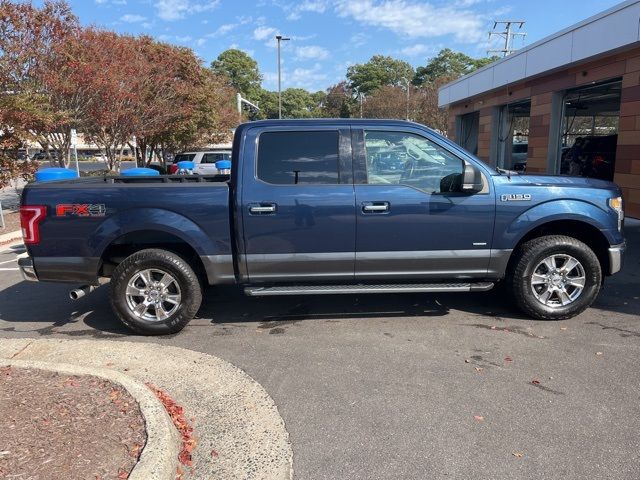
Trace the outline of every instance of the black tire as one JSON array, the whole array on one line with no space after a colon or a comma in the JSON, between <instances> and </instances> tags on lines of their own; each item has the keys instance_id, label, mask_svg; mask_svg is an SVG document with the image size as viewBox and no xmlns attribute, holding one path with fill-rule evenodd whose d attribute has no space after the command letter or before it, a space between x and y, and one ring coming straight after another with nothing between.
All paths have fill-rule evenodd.
<instances>
[{"instance_id":1,"label":"black tire","mask_svg":"<svg viewBox=\"0 0 640 480\"><path fill-rule=\"evenodd\" d=\"M169 251L158 249L146 249L135 253L126 258L115 268L111 280L111 306L120 321L130 329L137 333L145 335L163 335L176 333L183 329L196 314L202 301L202 292L199 280L191 267L182 257ZM136 302L144 303L148 297L127 295L127 290L131 281L141 280L150 270L156 278L163 273L170 274L172 292L167 289L167 293L172 293L180 300L176 303L166 303L160 308L162 315L166 314L164 307L171 307L170 314L163 318L151 320L140 315L160 316L154 306L163 303L149 304L151 308L137 316L130 305Z\"/></svg>"},{"instance_id":2,"label":"black tire","mask_svg":"<svg viewBox=\"0 0 640 480\"><path fill-rule=\"evenodd\" d=\"M552 235L535 238L525 243L514 253L506 279L507 291L511 293L516 304L524 313L537 319L550 320L557 320L570 318L579 314L589 307L598 295L602 281L602 271L600 263L596 255L586 244L572 237L557 235ZM561 260L563 255L572 257L579 262L584 272L584 286L576 298L566 305L558 304L562 301L557 292L550 300L555 301L557 305L545 305L536 295L543 296L547 285L537 285L538 292L534 293L534 288L532 284L534 271L544 260L553 255L559 255ZM553 281L563 281L552 275L551 287L555 288ZM542 272L546 275L545 267L536 273ZM569 289L576 288L570 285Z\"/></svg>"}]
</instances>

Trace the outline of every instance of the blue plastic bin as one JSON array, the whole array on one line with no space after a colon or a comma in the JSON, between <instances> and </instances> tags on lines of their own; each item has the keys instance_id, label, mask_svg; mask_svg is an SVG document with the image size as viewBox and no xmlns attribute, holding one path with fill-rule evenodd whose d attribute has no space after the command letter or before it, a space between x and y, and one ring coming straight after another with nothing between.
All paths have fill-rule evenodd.
<instances>
[{"instance_id":1,"label":"blue plastic bin","mask_svg":"<svg viewBox=\"0 0 640 480\"><path fill-rule=\"evenodd\" d=\"M196 167L195 166L194 162L190 161L181 161L177 163L177 165L179 170L192 170Z\"/></svg>"},{"instance_id":2,"label":"blue plastic bin","mask_svg":"<svg viewBox=\"0 0 640 480\"><path fill-rule=\"evenodd\" d=\"M71 169L55 167L38 170L35 174L35 178L36 182L47 182L51 181L73 179L78 177L76 171Z\"/></svg>"},{"instance_id":3,"label":"blue plastic bin","mask_svg":"<svg viewBox=\"0 0 640 480\"><path fill-rule=\"evenodd\" d=\"M161 174L156 170L148 168L130 168L132 169L123 170L121 173L122 176L157 176Z\"/></svg>"},{"instance_id":4,"label":"blue plastic bin","mask_svg":"<svg viewBox=\"0 0 640 480\"><path fill-rule=\"evenodd\" d=\"M221 174L225 174L227 175L231 173L231 161L229 160L220 160L216 162L216 168L219 172Z\"/></svg>"}]
</instances>

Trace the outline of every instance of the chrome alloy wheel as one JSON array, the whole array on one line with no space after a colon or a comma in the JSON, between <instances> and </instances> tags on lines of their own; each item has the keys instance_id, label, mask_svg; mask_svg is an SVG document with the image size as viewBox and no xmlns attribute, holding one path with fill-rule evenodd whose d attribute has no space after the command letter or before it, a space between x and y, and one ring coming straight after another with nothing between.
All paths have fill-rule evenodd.
<instances>
[{"instance_id":1,"label":"chrome alloy wheel","mask_svg":"<svg viewBox=\"0 0 640 480\"><path fill-rule=\"evenodd\" d=\"M584 268L580 262L572 256L564 254L555 254L545 258L535 268L531 278L531 288L536 299L544 305L554 308L562 307L573 303L581 294L585 286L586 278Z\"/></svg>"},{"instance_id":2,"label":"chrome alloy wheel","mask_svg":"<svg viewBox=\"0 0 640 480\"><path fill-rule=\"evenodd\" d=\"M170 274L160 269L145 269L135 274L128 283L126 290L126 304L133 314L142 319L149 321L161 321L167 319L177 310L181 303L181 292L177 280Z\"/></svg>"}]
</instances>

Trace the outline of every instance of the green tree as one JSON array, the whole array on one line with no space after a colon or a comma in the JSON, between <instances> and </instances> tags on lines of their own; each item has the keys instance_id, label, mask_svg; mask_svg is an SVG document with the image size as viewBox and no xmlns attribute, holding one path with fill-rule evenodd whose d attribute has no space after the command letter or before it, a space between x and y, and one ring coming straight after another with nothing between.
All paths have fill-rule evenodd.
<instances>
[{"instance_id":1,"label":"green tree","mask_svg":"<svg viewBox=\"0 0 640 480\"><path fill-rule=\"evenodd\" d=\"M475 59L461 52L455 52L449 48L445 48L439 52L437 56L429 60L426 66L417 68L415 76L413 80L414 85L421 85L444 78L449 79L457 78L472 72L498 59L497 56Z\"/></svg>"},{"instance_id":2,"label":"green tree","mask_svg":"<svg viewBox=\"0 0 640 480\"><path fill-rule=\"evenodd\" d=\"M256 100L260 92L260 86L262 77L259 71L257 62L243 51L236 49L228 49L220 54L215 61L212 62L211 68L217 75L228 78L230 86L238 91L251 100Z\"/></svg>"},{"instance_id":3,"label":"green tree","mask_svg":"<svg viewBox=\"0 0 640 480\"><path fill-rule=\"evenodd\" d=\"M321 108L321 116L329 118L350 118L356 111L358 107L357 103L354 97L352 89L348 85L346 81L343 81L328 88L326 95Z\"/></svg>"},{"instance_id":4,"label":"green tree","mask_svg":"<svg viewBox=\"0 0 640 480\"><path fill-rule=\"evenodd\" d=\"M412 81L415 74L413 67L408 63L388 56L378 55L374 55L369 61L363 64L357 64L349 67L346 76L349 81L349 87L357 93L361 93L367 95L384 86L399 86L406 85L407 81Z\"/></svg>"}]
</instances>

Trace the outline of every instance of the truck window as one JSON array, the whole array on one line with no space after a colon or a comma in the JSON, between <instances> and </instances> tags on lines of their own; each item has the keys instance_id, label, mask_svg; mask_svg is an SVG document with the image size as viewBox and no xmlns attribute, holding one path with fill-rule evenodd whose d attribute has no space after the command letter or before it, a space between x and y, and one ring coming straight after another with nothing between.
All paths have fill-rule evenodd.
<instances>
[{"instance_id":1,"label":"truck window","mask_svg":"<svg viewBox=\"0 0 640 480\"><path fill-rule=\"evenodd\" d=\"M231 160L231 154L229 153L219 152L221 153L205 153L200 163L203 164L214 164L218 161L223 160Z\"/></svg>"},{"instance_id":2,"label":"truck window","mask_svg":"<svg viewBox=\"0 0 640 480\"><path fill-rule=\"evenodd\" d=\"M181 161L193 161L193 158L194 160L196 154L194 153L190 154L186 154L182 153L184 154L178 154L174 156L173 163L175 164Z\"/></svg>"},{"instance_id":3,"label":"truck window","mask_svg":"<svg viewBox=\"0 0 640 480\"><path fill-rule=\"evenodd\" d=\"M277 132L265 132L260 135L258 144L257 173L259 179L270 184L286 185L301 184L339 184L338 161L338 131L297 131L293 132L279 131Z\"/></svg>"},{"instance_id":4,"label":"truck window","mask_svg":"<svg viewBox=\"0 0 640 480\"><path fill-rule=\"evenodd\" d=\"M365 131L366 164L367 170L367 184L385 184L408 185L432 193L437 193L450 190L442 187L455 180L455 176L461 176L464 168L464 162L453 154L423 137L411 133L384 131Z\"/></svg>"}]
</instances>

